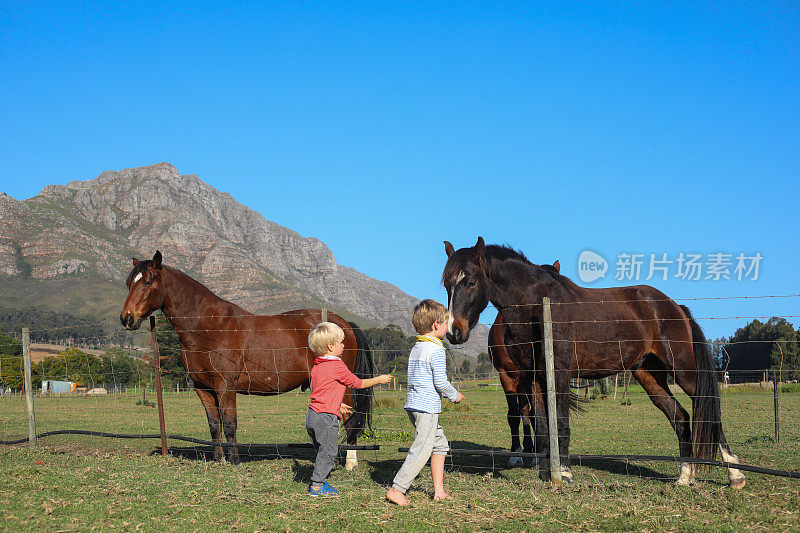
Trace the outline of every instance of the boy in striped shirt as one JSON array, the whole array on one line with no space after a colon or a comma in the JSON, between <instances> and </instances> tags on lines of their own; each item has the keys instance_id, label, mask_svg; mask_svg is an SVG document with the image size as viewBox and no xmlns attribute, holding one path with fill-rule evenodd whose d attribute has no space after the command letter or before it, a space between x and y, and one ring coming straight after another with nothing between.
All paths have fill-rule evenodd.
<instances>
[{"instance_id":1,"label":"boy in striped shirt","mask_svg":"<svg viewBox=\"0 0 800 533\"><path fill-rule=\"evenodd\" d=\"M405 494L413 481L430 458L435 500L446 499L450 497L444 489L443 481L445 457L450 448L442 428L438 423L442 395L457 404L465 397L453 387L446 377L446 354L442 342L448 330L448 310L438 302L426 298L413 309L412 323L419 334L409 356L406 411L415 429L414 441L403 464L394 479L392 488L386 494L386 499L398 505L408 505Z\"/></svg>"}]
</instances>

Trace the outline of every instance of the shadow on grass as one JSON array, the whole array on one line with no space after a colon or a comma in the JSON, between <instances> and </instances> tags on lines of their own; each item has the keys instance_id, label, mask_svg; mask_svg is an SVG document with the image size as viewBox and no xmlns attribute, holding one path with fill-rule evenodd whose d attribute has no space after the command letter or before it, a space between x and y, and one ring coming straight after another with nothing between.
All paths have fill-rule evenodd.
<instances>
[{"instance_id":1,"label":"shadow on grass","mask_svg":"<svg viewBox=\"0 0 800 533\"><path fill-rule=\"evenodd\" d=\"M509 456L475 455L458 453L447 457L446 468L451 471L456 471L469 474L484 475L489 472L499 477L507 477L506 473L511 470L530 470L531 480L539 479L539 465L530 466L531 458L525 458L523 467L508 467ZM593 458L573 461L572 467L578 466L605 472L616 475L633 477L661 482L667 484L673 483L675 478L669 474L665 474L664 470L656 470L640 463L634 463L616 459ZM405 459L401 451L401 456L397 459L369 462L372 467L371 476L374 482L388 487ZM451 441L450 446L454 449L485 451L490 451L495 449L484 445L468 441ZM581 480L579 474L575 481Z\"/></svg>"},{"instance_id":2,"label":"shadow on grass","mask_svg":"<svg viewBox=\"0 0 800 533\"><path fill-rule=\"evenodd\" d=\"M273 446L239 446L240 463L276 460L289 458L293 459L292 471L296 482L304 482L310 479L316 453L310 448L277 448ZM530 459L526 457L524 467L508 467L508 456L458 454L447 456L446 467L449 471L456 471L468 474L483 475L490 472L499 477L506 477L506 471L524 469L530 471L531 480L539 479L539 467L530 465ZM673 483L675 478L664 469L656 470L644 464L609 458L591 458L572 462L572 467L583 467L616 475L647 479L667 484ZM379 460L366 460L370 467L370 477L377 484L388 487L405 460L406 454L398 451L395 458ZM168 452L171 456L196 461L214 462L212 446L169 447ZM490 451L494 448L469 441L450 441L450 448L481 451ZM397 443L382 444L383 452L391 452L400 447ZM161 454L160 447L154 447L149 455L153 456ZM340 463L344 463L344 454L340 452ZM715 484L725 484L712 480L703 480ZM580 481L580 473L575 480Z\"/></svg>"},{"instance_id":3,"label":"shadow on grass","mask_svg":"<svg viewBox=\"0 0 800 533\"><path fill-rule=\"evenodd\" d=\"M484 455L475 455L457 454L448 456L445 464L447 469L472 474L483 475L490 471L496 472L500 471L500 476L503 476L502 471L507 469L508 457L501 458ZM404 462L406 453L397 451L399 457L392 459L368 461L372 468L370 476L375 483L385 486L390 486L396 474ZM450 441L450 447L456 449L464 449L485 451L492 450L491 447L467 441ZM382 450L389 451L401 447L394 443L390 445L382 445Z\"/></svg>"},{"instance_id":4,"label":"shadow on grass","mask_svg":"<svg viewBox=\"0 0 800 533\"><path fill-rule=\"evenodd\" d=\"M301 447L293 448L277 448L273 446L248 446L244 445L238 447L240 462L247 463L268 460L284 459L288 458L309 460L313 462L315 455L314 449ZM171 456L189 460L214 462L214 456L212 446L201 445L199 446L175 447L168 447L168 452ZM161 447L156 447L148 453L152 456L161 454Z\"/></svg>"}]
</instances>

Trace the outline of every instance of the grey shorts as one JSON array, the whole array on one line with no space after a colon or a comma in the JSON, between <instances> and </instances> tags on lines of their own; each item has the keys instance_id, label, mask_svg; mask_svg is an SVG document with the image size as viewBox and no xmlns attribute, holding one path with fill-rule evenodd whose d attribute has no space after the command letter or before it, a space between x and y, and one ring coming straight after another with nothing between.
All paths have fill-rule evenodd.
<instances>
[{"instance_id":1,"label":"grey shorts","mask_svg":"<svg viewBox=\"0 0 800 533\"><path fill-rule=\"evenodd\" d=\"M443 429L438 423L439 413L427 413L415 411L406 411L415 429L414 440L404 462L393 481L393 487L403 493L407 491L413 481L428 461L432 454L445 455L449 452L449 444L444 434Z\"/></svg>"}]
</instances>

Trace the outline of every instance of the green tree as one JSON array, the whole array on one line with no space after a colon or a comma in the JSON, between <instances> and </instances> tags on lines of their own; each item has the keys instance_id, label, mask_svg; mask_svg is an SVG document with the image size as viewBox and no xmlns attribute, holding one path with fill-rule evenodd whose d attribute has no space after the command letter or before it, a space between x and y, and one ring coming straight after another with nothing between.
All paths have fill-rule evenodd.
<instances>
[{"instance_id":1,"label":"green tree","mask_svg":"<svg viewBox=\"0 0 800 533\"><path fill-rule=\"evenodd\" d=\"M24 378L23 377L23 362L21 357L0 354L0 387L4 390L9 388L13 391L19 391L23 389Z\"/></svg>"},{"instance_id":2,"label":"green tree","mask_svg":"<svg viewBox=\"0 0 800 533\"><path fill-rule=\"evenodd\" d=\"M375 362L377 373L390 373L394 368L396 377L403 377L407 374L408 356L417 338L410 336L406 336L399 326L391 324L382 328L371 328L364 330L370 344Z\"/></svg>"},{"instance_id":3,"label":"green tree","mask_svg":"<svg viewBox=\"0 0 800 533\"><path fill-rule=\"evenodd\" d=\"M162 358L160 363L162 371L162 375L164 379L173 383L184 383L187 379L187 373L184 367L181 355L181 348L179 339L177 333L170 322L166 318L162 313L156 319L157 338L159 354Z\"/></svg>"},{"instance_id":4,"label":"green tree","mask_svg":"<svg viewBox=\"0 0 800 533\"><path fill-rule=\"evenodd\" d=\"M779 317L772 317L765 323L755 319L743 328L739 328L731 338L725 348L730 358L728 369L733 370L745 370L760 371L780 368L782 360L783 369L790 374L784 374L784 380L788 376L796 376L800 371L800 354L798 350L798 333L788 321Z\"/></svg>"},{"instance_id":5,"label":"green tree","mask_svg":"<svg viewBox=\"0 0 800 533\"><path fill-rule=\"evenodd\" d=\"M469 375L471 371L471 364L470 360L466 359L464 359L458 371L458 374L465 376Z\"/></svg>"},{"instance_id":6,"label":"green tree","mask_svg":"<svg viewBox=\"0 0 800 533\"><path fill-rule=\"evenodd\" d=\"M69 348L57 356L44 359L37 367L37 373L43 380L61 380L74 382L79 386L92 388L100 384L103 376L101 359L95 356L81 351L75 348Z\"/></svg>"},{"instance_id":7,"label":"green tree","mask_svg":"<svg viewBox=\"0 0 800 533\"><path fill-rule=\"evenodd\" d=\"M0 334L0 354L10 355L14 356L18 356L22 355L22 343L16 339L12 337L6 335Z\"/></svg>"},{"instance_id":8,"label":"green tree","mask_svg":"<svg viewBox=\"0 0 800 533\"><path fill-rule=\"evenodd\" d=\"M728 355L726 352L726 347L729 343L730 339L726 337L721 337L711 341L710 346L716 370L723 371L726 367L728 363Z\"/></svg>"},{"instance_id":9,"label":"green tree","mask_svg":"<svg viewBox=\"0 0 800 533\"><path fill-rule=\"evenodd\" d=\"M122 384L131 385L137 382L137 372L134 360L129 356L123 355L120 349L119 350L109 351L101 357L102 363L102 372L101 381L106 384L110 385L115 384Z\"/></svg>"}]
</instances>

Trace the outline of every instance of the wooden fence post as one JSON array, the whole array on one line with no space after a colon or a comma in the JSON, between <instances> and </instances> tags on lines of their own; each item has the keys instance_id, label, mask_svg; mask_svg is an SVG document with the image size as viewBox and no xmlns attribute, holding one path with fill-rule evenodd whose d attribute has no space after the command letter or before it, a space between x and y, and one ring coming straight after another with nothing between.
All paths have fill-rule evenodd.
<instances>
[{"instance_id":1,"label":"wooden fence post","mask_svg":"<svg viewBox=\"0 0 800 533\"><path fill-rule=\"evenodd\" d=\"M29 438L29 445L33 446L37 444L36 431L35 415L32 384L32 375L30 349L30 335L29 328L22 328L22 335L23 358L24 368L24 386L26 398L28 414Z\"/></svg>"},{"instance_id":2,"label":"wooden fence post","mask_svg":"<svg viewBox=\"0 0 800 533\"><path fill-rule=\"evenodd\" d=\"M546 397L548 412L548 424L550 448L549 458L551 483L560 484L562 480L559 450L556 404L556 394L553 344L552 321L549 297L543 297L543 306L544 346L547 393Z\"/></svg>"},{"instance_id":3,"label":"wooden fence post","mask_svg":"<svg viewBox=\"0 0 800 533\"><path fill-rule=\"evenodd\" d=\"M151 338L154 376L156 387L157 403L159 419L162 455L167 455L167 449L163 403L163 395L161 378L160 357L157 341L156 322L155 317L151 315L150 318Z\"/></svg>"}]
</instances>

